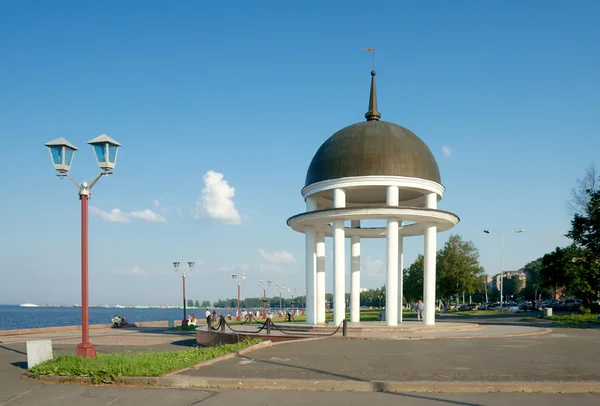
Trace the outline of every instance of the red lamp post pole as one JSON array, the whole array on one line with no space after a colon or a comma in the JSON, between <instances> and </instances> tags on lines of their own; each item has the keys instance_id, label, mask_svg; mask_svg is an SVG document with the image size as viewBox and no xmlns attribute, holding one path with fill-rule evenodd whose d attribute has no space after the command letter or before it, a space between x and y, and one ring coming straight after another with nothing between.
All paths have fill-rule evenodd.
<instances>
[{"instance_id":1,"label":"red lamp post pole","mask_svg":"<svg viewBox=\"0 0 600 406\"><path fill-rule=\"evenodd\" d=\"M239 282L237 286L238 288L237 296L238 294L237 301L237 309L238 313L236 319L237 321L241 320L241 285Z\"/></svg>"},{"instance_id":2,"label":"red lamp post pole","mask_svg":"<svg viewBox=\"0 0 600 406\"><path fill-rule=\"evenodd\" d=\"M182 273L183 293L183 313L182 326L186 326L188 325L187 314L187 309L186 304L187 306L186 299L186 277L185 272L183 275Z\"/></svg>"},{"instance_id":3,"label":"red lamp post pole","mask_svg":"<svg viewBox=\"0 0 600 406\"><path fill-rule=\"evenodd\" d=\"M263 316L266 320L267 316L266 307L266 288L263 288L263 300L264 298L263 305Z\"/></svg>"},{"instance_id":4,"label":"red lamp post pole","mask_svg":"<svg viewBox=\"0 0 600 406\"><path fill-rule=\"evenodd\" d=\"M83 190L80 192L81 208L81 275L82 301L81 305L82 309L82 342L76 346L76 355L92 358L96 358L96 350L92 343L89 342L88 291L88 196L89 190Z\"/></svg>"}]
</instances>

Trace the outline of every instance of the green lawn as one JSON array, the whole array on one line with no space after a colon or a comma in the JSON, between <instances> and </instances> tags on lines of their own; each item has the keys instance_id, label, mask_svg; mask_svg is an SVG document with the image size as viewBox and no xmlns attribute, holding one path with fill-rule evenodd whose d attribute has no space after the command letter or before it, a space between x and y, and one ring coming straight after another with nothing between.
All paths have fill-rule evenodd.
<instances>
[{"instance_id":1,"label":"green lawn","mask_svg":"<svg viewBox=\"0 0 600 406\"><path fill-rule=\"evenodd\" d=\"M62 356L42 363L30 369L29 372L40 375L67 376L89 377L96 383L109 383L120 377L132 377L136 376L149 377L156 377L177 370L191 366L203 361L236 351L261 341L262 340L249 340L242 343L203 348L197 348L179 351L128 353L99 354L96 359L73 356Z\"/></svg>"},{"instance_id":2,"label":"green lawn","mask_svg":"<svg viewBox=\"0 0 600 406\"><path fill-rule=\"evenodd\" d=\"M445 313L458 315L475 316L485 316L489 315L506 314L510 314L505 311L489 310L483 310L461 311L454 311L450 310L452 311L448 311Z\"/></svg>"},{"instance_id":3,"label":"green lawn","mask_svg":"<svg viewBox=\"0 0 600 406\"><path fill-rule=\"evenodd\" d=\"M543 319L547 319L552 321L552 324L555 324L563 326L570 326L592 324L600 324L599 316L591 314L571 314L569 315L557 315L553 316L543 317Z\"/></svg>"}]
</instances>

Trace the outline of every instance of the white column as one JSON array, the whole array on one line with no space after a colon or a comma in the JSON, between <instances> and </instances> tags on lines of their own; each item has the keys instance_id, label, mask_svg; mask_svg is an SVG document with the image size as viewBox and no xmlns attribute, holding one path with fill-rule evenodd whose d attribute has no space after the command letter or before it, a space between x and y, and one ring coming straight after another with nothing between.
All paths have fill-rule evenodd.
<instances>
[{"instance_id":1,"label":"white column","mask_svg":"<svg viewBox=\"0 0 600 406\"><path fill-rule=\"evenodd\" d=\"M424 321L425 325L435 325L435 307L436 285L436 248L437 226L431 225L425 229L424 240L424 288L423 292L424 314ZM437 196L434 192L426 196L426 208L437 209Z\"/></svg>"},{"instance_id":2,"label":"white column","mask_svg":"<svg viewBox=\"0 0 600 406\"><path fill-rule=\"evenodd\" d=\"M316 233L313 227L307 226L305 229L306 249L305 247L306 257L306 322L309 324L316 324L316 241ZM317 209L316 201L309 196L306 200L306 211L309 212Z\"/></svg>"},{"instance_id":3,"label":"white column","mask_svg":"<svg viewBox=\"0 0 600 406\"><path fill-rule=\"evenodd\" d=\"M311 324L316 324L317 320L316 315L316 297L315 293L316 277L316 263L317 259L316 254L316 232L312 227L308 226L305 228L306 248L306 323Z\"/></svg>"},{"instance_id":4,"label":"white column","mask_svg":"<svg viewBox=\"0 0 600 406\"><path fill-rule=\"evenodd\" d=\"M351 291L350 322L360 322L360 236L351 236ZM360 220L354 220L350 222L352 228L360 228Z\"/></svg>"},{"instance_id":5,"label":"white column","mask_svg":"<svg viewBox=\"0 0 600 406\"><path fill-rule=\"evenodd\" d=\"M345 233L343 220L335 220L334 225L333 240L334 256L333 260L334 274L333 282L334 286L334 324L339 325L345 317ZM342 208L346 206L345 191L342 189L334 189L333 194L334 208Z\"/></svg>"},{"instance_id":6,"label":"white column","mask_svg":"<svg viewBox=\"0 0 600 406\"><path fill-rule=\"evenodd\" d=\"M398 287L398 322L401 323L403 322L403 270L403 237L401 234L398 239L398 282L399 280ZM399 223L399 227L403 227L403 223L401 220Z\"/></svg>"},{"instance_id":7,"label":"white column","mask_svg":"<svg viewBox=\"0 0 600 406\"><path fill-rule=\"evenodd\" d=\"M388 326L396 326L398 322L398 249L399 245L398 238L398 219L387 219L386 242L387 260L386 295L386 321ZM387 189L387 206L398 206L399 200L399 190L398 186L389 186Z\"/></svg>"},{"instance_id":8,"label":"white column","mask_svg":"<svg viewBox=\"0 0 600 406\"><path fill-rule=\"evenodd\" d=\"M325 323L326 318L325 305L325 296L326 290L325 275L325 238L324 233L317 233L317 243L316 247L317 263L317 295L316 304L317 323Z\"/></svg>"}]
</instances>

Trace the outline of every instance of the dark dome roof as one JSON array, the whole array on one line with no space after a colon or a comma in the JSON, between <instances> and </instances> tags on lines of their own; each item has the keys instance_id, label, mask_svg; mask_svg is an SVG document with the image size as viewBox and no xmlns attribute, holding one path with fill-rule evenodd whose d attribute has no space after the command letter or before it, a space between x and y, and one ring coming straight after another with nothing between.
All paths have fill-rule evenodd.
<instances>
[{"instance_id":1,"label":"dark dome roof","mask_svg":"<svg viewBox=\"0 0 600 406\"><path fill-rule=\"evenodd\" d=\"M307 172L305 186L322 181L347 177L377 175L413 177L441 183L439 168L431 152L424 142L411 131L394 123L379 121L378 117L369 121L360 122L344 128L332 135L318 150L312 160Z\"/></svg>"}]
</instances>

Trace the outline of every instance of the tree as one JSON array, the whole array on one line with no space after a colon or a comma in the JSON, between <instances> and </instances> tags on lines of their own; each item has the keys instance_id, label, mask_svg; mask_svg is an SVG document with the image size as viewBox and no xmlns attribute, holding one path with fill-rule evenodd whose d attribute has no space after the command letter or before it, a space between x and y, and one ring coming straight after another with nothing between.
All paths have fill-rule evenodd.
<instances>
[{"instance_id":1,"label":"tree","mask_svg":"<svg viewBox=\"0 0 600 406\"><path fill-rule=\"evenodd\" d=\"M504 283L503 292L504 295L513 295L515 298L519 296L521 292L524 288L524 285L521 279L518 275L511 275L513 276L503 278Z\"/></svg>"},{"instance_id":2,"label":"tree","mask_svg":"<svg viewBox=\"0 0 600 406\"><path fill-rule=\"evenodd\" d=\"M200 307L200 303L197 299L194 304L195 307L199 308Z\"/></svg>"},{"instance_id":3,"label":"tree","mask_svg":"<svg viewBox=\"0 0 600 406\"><path fill-rule=\"evenodd\" d=\"M210 308L211 306L211 302L207 300L206 300L202 301L202 302L200 307L205 308Z\"/></svg>"},{"instance_id":4,"label":"tree","mask_svg":"<svg viewBox=\"0 0 600 406\"><path fill-rule=\"evenodd\" d=\"M464 241L460 235L452 234L442 249L437 253L438 262L437 266L438 272L437 282L438 296L443 298L456 297L462 294L471 294L482 290L481 279L484 275L484 269L479 263L479 252L472 241Z\"/></svg>"},{"instance_id":5,"label":"tree","mask_svg":"<svg viewBox=\"0 0 600 406\"><path fill-rule=\"evenodd\" d=\"M580 214L584 212L589 201L590 195L589 191L594 192L600 190L600 175L593 161L586 170L583 179L577 179L577 185L571 189L571 198L567 203L567 207L572 214Z\"/></svg>"},{"instance_id":6,"label":"tree","mask_svg":"<svg viewBox=\"0 0 600 406\"><path fill-rule=\"evenodd\" d=\"M421 299L423 295L423 286L424 264L424 257L420 253L415 260L408 268L404 269L404 296L407 303L414 303Z\"/></svg>"},{"instance_id":7,"label":"tree","mask_svg":"<svg viewBox=\"0 0 600 406\"><path fill-rule=\"evenodd\" d=\"M551 296L551 291L543 286L543 279L540 272L542 264L542 259L541 257L526 264L523 269L526 275L526 282L523 294L527 300L536 300L542 297L547 298Z\"/></svg>"},{"instance_id":8,"label":"tree","mask_svg":"<svg viewBox=\"0 0 600 406\"><path fill-rule=\"evenodd\" d=\"M192 299L188 299L187 302L187 307L191 308L192 307L194 306L194 303Z\"/></svg>"},{"instance_id":9,"label":"tree","mask_svg":"<svg viewBox=\"0 0 600 406\"><path fill-rule=\"evenodd\" d=\"M570 231L565 235L574 242L569 246L562 248L558 247L552 252L543 257L540 273L542 277L544 286L556 289L563 287L583 300L586 306L599 298L600 288L600 180L596 168L593 163L587 170L583 180L577 180L578 184L573 190L569 206L574 212Z\"/></svg>"}]
</instances>

